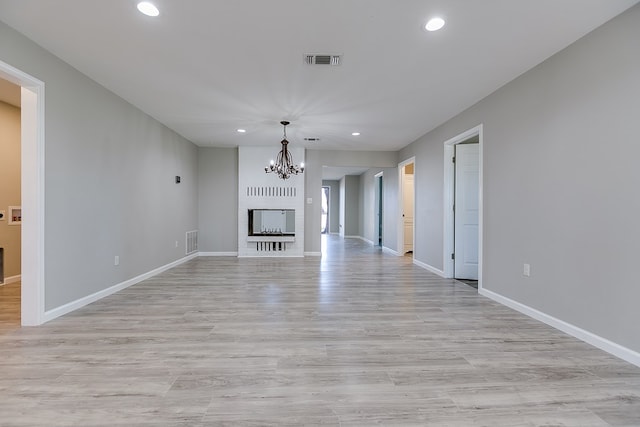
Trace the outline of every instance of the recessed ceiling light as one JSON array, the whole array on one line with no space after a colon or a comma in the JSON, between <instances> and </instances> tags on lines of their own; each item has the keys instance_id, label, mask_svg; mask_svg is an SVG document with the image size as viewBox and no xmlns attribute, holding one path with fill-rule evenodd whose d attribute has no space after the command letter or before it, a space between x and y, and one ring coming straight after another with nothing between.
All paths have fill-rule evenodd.
<instances>
[{"instance_id":1,"label":"recessed ceiling light","mask_svg":"<svg viewBox=\"0 0 640 427\"><path fill-rule=\"evenodd\" d=\"M444 27L445 23L444 19L443 19L439 17L436 17L432 18L426 23L425 28L428 31L435 31L439 30Z\"/></svg>"},{"instance_id":2,"label":"recessed ceiling light","mask_svg":"<svg viewBox=\"0 0 640 427\"><path fill-rule=\"evenodd\" d=\"M360 136L360 132L354 132L353 131L352 136Z\"/></svg>"},{"instance_id":3,"label":"recessed ceiling light","mask_svg":"<svg viewBox=\"0 0 640 427\"><path fill-rule=\"evenodd\" d=\"M159 11L157 7L150 2L144 1L137 4L137 7L140 12L148 16L155 17L159 15Z\"/></svg>"},{"instance_id":4,"label":"recessed ceiling light","mask_svg":"<svg viewBox=\"0 0 640 427\"><path fill-rule=\"evenodd\" d=\"M244 129L237 129L237 132L240 133L244 133L247 131Z\"/></svg>"}]
</instances>

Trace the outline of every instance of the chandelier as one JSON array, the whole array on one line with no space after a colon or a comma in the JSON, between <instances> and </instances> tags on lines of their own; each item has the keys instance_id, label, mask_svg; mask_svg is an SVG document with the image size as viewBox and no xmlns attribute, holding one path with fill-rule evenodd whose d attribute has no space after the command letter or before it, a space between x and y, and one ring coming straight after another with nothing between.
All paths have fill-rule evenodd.
<instances>
[{"instance_id":1,"label":"chandelier","mask_svg":"<svg viewBox=\"0 0 640 427\"><path fill-rule=\"evenodd\" d=\"M284 128L284 134L283 139L281 142L282 147L275 161L271 160L269 166L265 167L265 173L276 173L280 179L287 179L292 175L297 175L304 172L304 163L300 163L300 166L294 164L292 158L291 153L287 150L288 142L286 138L286 126L291 123L287 121L280 121Z\"/></svg>"}]
</instances>

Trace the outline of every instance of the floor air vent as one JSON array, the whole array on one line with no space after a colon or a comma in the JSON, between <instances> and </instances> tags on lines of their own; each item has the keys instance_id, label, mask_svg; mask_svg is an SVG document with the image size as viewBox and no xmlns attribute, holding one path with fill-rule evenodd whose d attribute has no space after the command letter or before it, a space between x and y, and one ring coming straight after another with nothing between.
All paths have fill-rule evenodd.
<instances>
[{"instance_id":1,"label":"floor air vent","mask_svg":"<svg viewBox=\"0 0 640 427\"><path fill-rule=\"evenodd\" d=\"M186 254L188 255L198 251L198 231L196 230L192 230L194 231L190 231L186 232Z\"/></svg>"}]
</instances>

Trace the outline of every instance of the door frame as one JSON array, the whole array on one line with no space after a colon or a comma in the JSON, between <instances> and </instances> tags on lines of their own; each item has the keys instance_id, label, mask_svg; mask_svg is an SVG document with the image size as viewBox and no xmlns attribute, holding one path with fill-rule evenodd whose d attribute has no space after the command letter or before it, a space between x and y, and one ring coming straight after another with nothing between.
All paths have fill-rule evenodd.
<instances>
[{"instance_id":1,"label":"door frame","mask_svg":"<svg viewBox=\"0 0 640 427\"><path fill-rule=\"evenodd\" d=\"M374 215L375 219L374 226L374 237L373 241L375 246L383 247L384 245L383 241L384 237L384 230L381 237L380 232L380 228L384 229L383 217L382 213L384 205L383 200L384 195L382 186L384 185L383 175L383 171L382 171L374 175L374 186L375 190L374 192L375 196L374 201L376 214Z\"/></svg>"},{"instance_id":2,"label":"door frame","mask_svg":"<svg viewBox=\"0 0 640 427\"><path fill-rule=\"evenodd\" d=\"M455 152L455 145L463 142L475 136L478 136L479 142L479 186L478 193L479 197L478 228L478 290L482 289L483 244L483 123L472 128L444 142L444 217L443 240L443 268L445 278L454 278L454 261L451 257L455 250L454 233L455 235L454 211L453 211L455 199L455 169L453 161L453 157Z\"/></svg>"},{"instance_id":3,"label":"door frame","mask_svg":"<svg viewBox=\"0 0 640 427\"><path fill-rule=\"evenodd\" d=\"M327 196L327 210L326 229L326 233L320 233L323 234L327 234L327 235L331 234L330 229L330 223L331 197L331 187L326 185L322 185L322 191L324 192L325 187L327 190L326 194ZM322 204L322 199L321 202Z\"/></svg>"},{"instance_id":4,"label":"door frame","mask_svg":"<svg viewBox=\"0 0 640 427\"><path fill-rule=\"evenodd\" d=\"M416 157L414 156L403 161L398 164L398 199L399 203L398 216L397 256L404 256L404 223L403 218L404 194L403 190L404 184L404 167L409 164L414 163L414 184L413 195L414 199L413 210L413 245L414 249L412 254L412 258L415 258L415 252L416 242L415 237L416 219L415 215L416 189L416 176L417 172L416 161Z\"/></svg>"},{"instance_id":5,"label":"door frame","mask_svg":"<svg viewBox=\"0 0 640 427\"><path fill-rule=\"evenodd\" d=\"M26 326L36 326L45 322L44 250L44 237L45 217L44 213L45 187L44 173L45 161L44 153L45 139L45 84L38 79L0 60L0 77L21 87L21 201L24 214L21 227L21 325Z\"/></svg>"}]
</instances>

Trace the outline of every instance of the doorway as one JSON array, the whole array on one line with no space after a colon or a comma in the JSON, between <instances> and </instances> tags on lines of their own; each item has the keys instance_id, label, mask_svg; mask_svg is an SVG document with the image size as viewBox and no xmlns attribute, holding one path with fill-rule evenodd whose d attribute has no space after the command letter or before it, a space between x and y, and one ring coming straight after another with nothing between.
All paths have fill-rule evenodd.
<instances>
[{"instance_id":1,"label":"doorway","mask_svg":"<svg viewBox=\"0 0 640 427\"><path fill-rule=\"evenodd\" d=\"M33 326L41 324L46 320L44 297L44 151L44 83L0 60L0 77L21 87L21 208L23 213L21 224L21 324L25 326Z\"/></svg>"},{"instance_id":2,"label":"doorway","mask_svg":"<svg viewBox=\"0 0 640 427\"><path fill-rule=\"evenodd\" d=\"M400 202L400 228L398 236L399 243L398 246L398 251L400 255L413 254L414 250L415 224L414 226L415 184L414 174L415 168L415 158L411 158L399 164Z\"/></svg>"},{"instance_id":3,"label":"doorway","mask_svg":"<svg viewBox=\"0 0 640 427\"><path fill-rule=\"evenodd\" d=\"M383 202L384 198L383 185L383 171L375 175L375 201L374 201L376 212L376 219L374 227L374 244L380 247L384 246L383 245Z\"/></svg>"},{"instance_id":4,"label":"doorway","mask_svg":"<svg viewBox=\"0 0 640 427\"><path fill-rule=\"evenodd\" d=\"M478 279L478 210L479 148L476 137L454 145L454 163L455 173L454 196L454 278L474 281Z\"/></svg>"},{"instance_id":5,"label":"doorway","mask_svg":"<svg viewBox=\"0 0 640 427\"><path fill-rule=\"evenodd\" d=\"M4 79L0 79L0 330L10 330L20 327L21 264L20 260L21 252L21 177L20 173L21 141L20 137L21 129L21 87Z\"/></svg>"},{"instance_id":6,"label":"doorway","mask_svg":"<svg viewBox=\"0 0 640 427\"><path fill-rule=\"evenodd\" d=\"M329 207L330 203L330 187L326 186L323 186L321 196L321 234L328 234L330 229L329 225L330 223Z\"/></svg>"},{"instance_id":7,"label":"doorway","mask_svg":"<svg viewBox=\"0 0 640 427\"><path fill-rule=\"evenodd\" d=\"M445 218L444 239L444 277L477 281L478 289L482 289L482 130L482 124L445 142L444 147Z\"/></svg>"}]
</instances>

